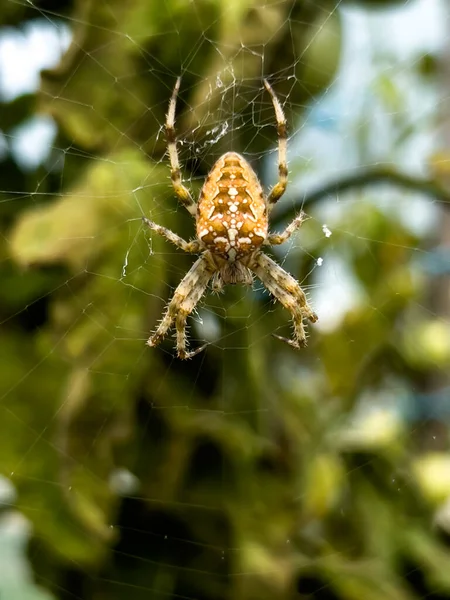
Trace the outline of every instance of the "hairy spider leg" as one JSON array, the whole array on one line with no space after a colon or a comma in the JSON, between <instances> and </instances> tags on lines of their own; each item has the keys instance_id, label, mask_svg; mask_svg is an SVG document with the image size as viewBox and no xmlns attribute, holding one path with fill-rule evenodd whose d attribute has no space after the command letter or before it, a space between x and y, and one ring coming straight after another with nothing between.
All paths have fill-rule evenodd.
<instances>
[{"instance_id":1,"label":"hairy spider leg","mask_svg":"<svg viewBox=\"0 0 450 600\"><path fill-rule=\"evenodd\" d=\"M289 239L294 232L299 229L302 224L307 218L305 213L301 212L285 229L282 233L275 233L269 234L265 243L269 245L278 245L282 244Z\"/></svg>"},{"instance_id":2,"label":"hairy spider leg","mask_svg":"<svg viewBox=\"0 0 450 600\"><path fill-rule=\"evenodd\" d=\"M176 195L179 200L194 217L196 213L196 204L187 188L183 185L182 180L177 148L176 141L175 123L176 101L182 77L178 77L172 94L166 119L165 128L168 152L171 168L171 178L173 187Z\"/></svg>"},{"instance_id":3,"label":"hairy spider leg","mask_svg":"<svg viewBox=\"0 0 450 600\"><path fill-rule=\"evenodd\" d=\"M278 144L278 165L279 179L270 192L267 200L269 211L273 208L273 206L282 196L286 190L288 179L287 156L287 128L286 119L280 103L274 91L266 79L264 79L264 85L271 97L275 112L277 124Z\"/></svg>"},{"instance_id":4,"label":"hairy spider leg","mask_svg":"<svg viewBox=\"0 0 450 600\"><path fill-rule=\"evenodd\" d=\"M146 343L151 347L157 346L163 339L166 335L169 329L175 321L177 335L177 351L179 358L190 358L202 350L204 346L191 352L186 351L186 320L188 316L193 310L204 293L209 282L216 269L208 253L204 253L197 260L179 284L174 293L160 324L154 333L150 337Z\"/></svg>"},{"instance_id":5,"label":"hairy spider leg","mask_svg":"<svg viewBox=\"0 0 450 600\"><path fill-rule=\"evenodd\" d=\"M142 217L143 222L151 229L182 250L188 253L198 253L202 249L202 245L200 241L196 240L192 240L188 242L169 229L165 227L161 226L150 220L145 217Z\"/></svg>"},{"instance_id":6,"label":"hairy spider leg","mask_svg":"<svg viewBox=\"0 0 450 600\"><path fill-rule=\"evenodd\" d=\"M255 258L253 263L249 265L264 285L283 306L291 313L294 327L294 339L291 340L277 335L274 336L284 341L295 348L306 347L306 337L303 324L303 320L306 316L311 322L316 322L318 318L309 305L302 289L295 279L264 253L259 253Z\"/></svg>"}]
</instances>

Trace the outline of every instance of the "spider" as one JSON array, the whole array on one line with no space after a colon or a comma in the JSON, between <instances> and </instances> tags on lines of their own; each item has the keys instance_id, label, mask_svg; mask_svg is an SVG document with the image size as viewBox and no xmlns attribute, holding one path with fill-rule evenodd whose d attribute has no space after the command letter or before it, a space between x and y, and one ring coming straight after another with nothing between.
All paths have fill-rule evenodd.
<instances>
[{"instance_id":1,"label":"spider","mask_svg":"<svg viewBox=\"0 0 450 600\"><path fill-rule=\"evenodd\" d=\"M178 77L171 97L165 125L167 148L171 169L171 179L176 196L196 221L196 239L186 241L170 230L144 217L143 222L151 229L187 253L202 253L177 287L160 323L146 343L151 347L157 346L175 323L177 355L181 359L191 358L203 350L206 344L191 351L187 351L186 321L204 293L211 279L213 291L220 292L225 284L241 284L252 285L254 273L276 299L292 314L294 330L293 339L273 335L297 349L307 345L303 321L305 317L315 323L318 318L309 305L305 295L298 282L272 259L261 251L261 247L282 244L300 227L305 218L304 213L300 213L281 233L268 233L268 216L275 204L286 191L288 173L286 160L287 148L286 120L280 103L268 81L264 79L264 85L272 100L276 119L278 139L278 164L279 180L266 197L255 172L245 158L236 152L227 152L216 161L204 182L197 204L182 181L176 142L175 123L176 101L182 79Z\"/></svg>"}]
</instances>

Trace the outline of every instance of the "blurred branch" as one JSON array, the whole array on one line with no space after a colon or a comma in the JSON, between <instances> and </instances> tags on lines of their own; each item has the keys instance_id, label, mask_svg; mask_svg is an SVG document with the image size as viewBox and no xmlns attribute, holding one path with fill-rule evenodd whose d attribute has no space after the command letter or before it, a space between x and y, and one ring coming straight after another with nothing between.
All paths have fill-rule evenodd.
<instances>
[{"instance_id":1,"label":"blurred branch","mask_svg":"<svg viewBox=\"0 0 450 600\"><path fill-rule=\"evenodd\" d=\"M434 179L427 179L418 177L401 172L392 167L383 165L361 170L355 173L330 182L317 189L310 192L306 192L303 197L299 199L295 206L288 206L277 213L277 220L294 217L300 207L304 209L309 206L329 196L337 195L346 191L370 185L387 183L429 196L440 202L450 203L450 191L443 185Z\"/></svg>"}]
</instances>

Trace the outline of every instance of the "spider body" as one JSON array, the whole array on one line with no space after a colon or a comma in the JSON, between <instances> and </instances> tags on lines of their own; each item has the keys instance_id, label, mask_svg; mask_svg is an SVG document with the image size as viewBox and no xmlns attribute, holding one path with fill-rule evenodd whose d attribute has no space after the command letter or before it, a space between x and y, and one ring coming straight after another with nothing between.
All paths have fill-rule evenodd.
<instances>
[{"instance_id":1,"label":"spider body","mask_svg":"<svg viewBox=\"0 0 450 600\"><path fill-rule=\"evenodd\" d=\"M227 152L214 165L203 186L198 203L197 230L197 238L202 241L207 249L232 263L251 253L262 245L267 237L268 227L268 220L267 209L262 188L255 173L247 161L237 153Z\"/></svg>"},{"instance_id":2,"label":"spider body","mask_svg":"<svg viewBox=\"0 0 450 600\"><path fill-rule=\"evenodd\" d=\"M251 285L255 274L265 286L292 314L294 329L293 340L275 336L296 348L307 345L303 322L304 317L315 323L317 315L312 311L298 282L260 250L263 245L274 245L283 243L301 226L305 214L298 215L281 234L270 234L268 230L268 215L286 189L288 172L286 162L287 139L285 118L280 103L268 82L264 80L265 86L271 97L276 116L279 148L279 180L266 197L254 171L245 158L235 152L227 152L218 159L205 180L197 204L193 199L189 191L182 183L174 127L176 100L180 84L180 77L176 83L169 106L166 124L166 133L173 186L178 199L196 219L196 239L188 242L169 230L143 217L144 223L150 228L184 251L201 254L190 270L177 287L160 324L147 343L151 347L158 345L174 322L176 327L177 349L179 358L190 358L202 350L205 346L189 352L186 347L186 320L204 293L210 280L214 291L220 291L224 285L241 283Z\"/></svg>"}]
</instances>

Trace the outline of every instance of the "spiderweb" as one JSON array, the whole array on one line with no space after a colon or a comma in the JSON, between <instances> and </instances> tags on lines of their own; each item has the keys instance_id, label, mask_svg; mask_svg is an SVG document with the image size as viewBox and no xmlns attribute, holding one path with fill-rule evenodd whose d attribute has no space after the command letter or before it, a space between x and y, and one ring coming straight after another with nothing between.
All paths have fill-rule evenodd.
<instances>
[{"instance_id":1,"label":"spiderweb","mask_svg":"<svg viewBox=\"0 0 450 600\"><path fill-rule=\"evenodd\" d=\"M446 456L450 350L446 107L449 9L443 0L404 2L379 11L351 3L322 1L283 11L275 1L258 8L231 3L219 17L212 3L194 3L182 19L183 3L162 2L158 10L141 2L131 13L118 3L57 8L50 3L9 2L0 39L0 90L5 116L0 139L3 260L1 301L2 427L0 554L0 591L8 598L283 598L436 598L449 593L446 547L433 537L432 522L448 533L449 462ZM309 348L299 353L271 338L273 333L288 335L291 318L256 281L252 289L228 288L222 295L205 294L189 320L190 345L209 343L205 351L187 363L176 359L172 334L155 350L144 345L175 288L193 261L142 226L143 215L189 239L195 234L192 219L173 197L165 148L164 119L175 78L182 75L176 125L184 183L197 195L207 171L227 149L241 151L256 169L266 190L278 180L274 108L261 80L267 76L283 104L289 126L289 188L273 213L272 229L280 230L303 209L309 218L287 244L273 250L274 258L300 281L320 319L308 328ZM401 532L392 533L400 518L406 519ZM413 518L418 513L426 521L422 530ZM390 509L375 493L383 489Z\"/></svg>"}]
</instances>

